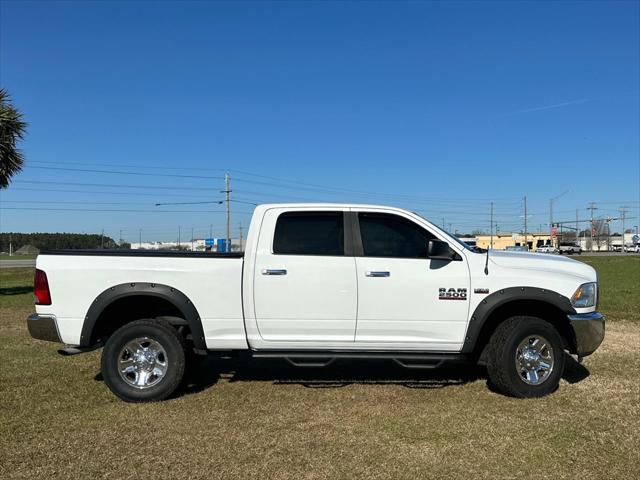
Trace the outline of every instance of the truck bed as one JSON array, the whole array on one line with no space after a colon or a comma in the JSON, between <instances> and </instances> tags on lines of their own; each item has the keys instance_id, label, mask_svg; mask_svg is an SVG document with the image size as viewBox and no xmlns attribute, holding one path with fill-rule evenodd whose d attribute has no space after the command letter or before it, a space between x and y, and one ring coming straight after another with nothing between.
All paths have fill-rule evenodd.
<instances>
[{"instance_id":1,"label":"truck bed","mask_svg":"<svg viewBox=\"0 0 640 480\"><path fill-rule=\"evenodd\" d=\"M115 250L45 250L37 257L36 268L46 272L51 292L51 305L37 305L36 310L39 315L52 315L58 317L59 333L63 342L72 345L81 345L82 328L90 308L98 299L120 291L125 286L135 285L134 290L145 285L168 289L178 295L188 298L197 312L197 316L202 325L203 335L209 348L247 348L242 309L242 272L244 259L242 252L222 253L166 251Z\"/></svg>"},{"instance_id":2,"label":"truck bed","mask_svg":"<svg viewBox=\"0 0 640 480\"><path fill-rule=\"evenodd\" d=\"M112 249L55 249L41 251L39 255L54 255L77 256L105 256L150 257L185 257L208 258L244 258L244 252L201 252L181 251L159 250Z\"/></svg>"}]
</instances>

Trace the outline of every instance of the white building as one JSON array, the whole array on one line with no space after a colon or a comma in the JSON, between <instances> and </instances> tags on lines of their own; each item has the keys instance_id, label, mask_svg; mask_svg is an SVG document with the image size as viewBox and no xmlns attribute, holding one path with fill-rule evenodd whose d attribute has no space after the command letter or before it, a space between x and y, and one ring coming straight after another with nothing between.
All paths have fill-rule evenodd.
<instances>
[{"instance_id":1,"label":"white building","mask_svg":"<svg viewBox=\"0 0 640 480\"><path fill-rule=\"evenodd\" d=\"M178 242L163 242L159 241L153 242L141 242L143 243L135 242L131 243L131 249L156 250L172 250L177 249L189 251L198 251L202 252L206 251L205 239L194 239L192 242L191 240ZM239 239L231 239L232 249L234 251L239 251L240 243ZM215 243L212 251L216 251Z\"/></svg>"}]
</instances>

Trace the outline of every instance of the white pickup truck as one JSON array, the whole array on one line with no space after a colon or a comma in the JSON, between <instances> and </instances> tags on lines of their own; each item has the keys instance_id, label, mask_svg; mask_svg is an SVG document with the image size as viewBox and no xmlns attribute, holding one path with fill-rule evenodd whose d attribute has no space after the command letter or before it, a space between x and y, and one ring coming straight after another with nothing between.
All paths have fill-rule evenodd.
<instances>
[{"instance_id":1,"label":"white pickup truck","mask_svg":"<svg viewBox=\"0 0 640 480\"><path fill-rule=\"evenodd\" d=\"M415 213L389 207L327 204L278 204L257 206L252 219L244 253L225 254L140 251L50 251L38 255L34 285L37 311L26 320L32 337L69 344L59 352L68 355L103 347L101 370L105 383L120 399L137 402L165 399L180 386L188 359L193 353L225 356L237 354L285 359L298 366L322 366L338 358L388 358L406 367L431 368L453 360L486 364L490 381L500 392L517 397L539 397L556 389L564 369L565 350L581 358L594 352L604 338L604 317L596 311L598 287L595 269L583 263L561 257L530 253L487 251L471 248Z\"/></svg>"}]
</instances>

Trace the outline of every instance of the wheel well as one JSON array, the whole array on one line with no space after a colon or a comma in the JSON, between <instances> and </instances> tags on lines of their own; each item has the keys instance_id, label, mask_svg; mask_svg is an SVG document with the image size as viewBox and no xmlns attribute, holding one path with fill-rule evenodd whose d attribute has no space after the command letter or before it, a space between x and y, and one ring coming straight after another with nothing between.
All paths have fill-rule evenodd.
<instances>
[{"instance_id":1,"label":"wheel well","mask_svg":"<svg viewBox=\"0 0 640 480\"><path fill-rule=\"evenodd\" d=\"M188 323L185 319L183 313L175 305L165 298L148 295L130 295L113 301L104 308L96 320L91 333L91 345L101 340L104 341L119 328L126 324L136 320L147 318L151 319L158 318L180 328L186 334L190 333Z\"/></svg>"},{"instance_id":2,"label":"wheel well","mask_svg":"<svg viewBox=\"0 0 640 480\"><path fill-rule=\"evenodd\" d=\"M483 355L489 342L490 337L498 326L507 319L513 316L520 315L535 316L553 325L559 333L564 343L564 348L573 352L575 349L575 341L573 332L569 323L565 312L561 309L550 303L538 300L525 300L511 301L499 306L492 311L484 323L481 329L475 344L474 355L482 360Z\"/></svg>"}]
</instances>

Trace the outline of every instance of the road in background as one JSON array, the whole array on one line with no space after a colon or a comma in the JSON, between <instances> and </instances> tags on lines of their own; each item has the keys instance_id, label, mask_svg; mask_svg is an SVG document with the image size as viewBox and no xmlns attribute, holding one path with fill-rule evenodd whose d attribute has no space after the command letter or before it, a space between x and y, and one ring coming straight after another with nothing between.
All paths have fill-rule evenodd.
<instances>
[{"instance_id":1,"label":"road in background","mask_svg":"<svg viewBox=\"0 0 640 480\"><path fill-rule=\"evenodd\" d=\"M0 260L0 268L16 268L35 267L36 263L36 259L20 259L18 260Z\"/></svg>"}]
</instances>

